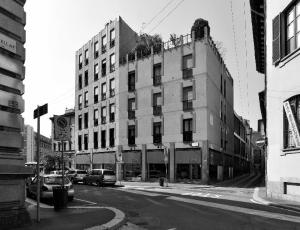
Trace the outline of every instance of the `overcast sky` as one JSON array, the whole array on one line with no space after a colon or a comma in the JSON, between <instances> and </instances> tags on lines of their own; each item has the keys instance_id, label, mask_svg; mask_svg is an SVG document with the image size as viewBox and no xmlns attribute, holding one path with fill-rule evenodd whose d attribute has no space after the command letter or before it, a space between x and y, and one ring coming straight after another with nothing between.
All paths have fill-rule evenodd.
<instances>
[{"instance_id":1,"label":"overcast sky","mask_svg":"<svg viewBox=\"0 0 300 230\"><path fill-rule=\"evenodd\" d=\"M50 137L51 133L51 124L49 117L55 114L63 114L66 108L74 108L75 96L75 52L93 36L101 30L107 22L121 16L134 31L138 32L143 31L151 34L159 33L166 42L172 32L178 35L189 33L195 19L202 18L208 20L211 28L211 35L215 41L221 41L225 51L225 62L234 80L234 106L237 113L250 121L251 126L257 130L257 119L261 119L258 97L258 92L263 90L263 76L256 72L255 65L252 30L249 4L248 0L143 0L112 0L108 1L100 0L27 0L25 8L27 16L26 35L26 65L25 91L24 97L25 101L25 110L23 114L26 124L32 125L36 131L36 120L33 120L33 110L39 105L48 104L48 115L43 116L41 120L41 134Z\"/></svg>"}]
</instances>

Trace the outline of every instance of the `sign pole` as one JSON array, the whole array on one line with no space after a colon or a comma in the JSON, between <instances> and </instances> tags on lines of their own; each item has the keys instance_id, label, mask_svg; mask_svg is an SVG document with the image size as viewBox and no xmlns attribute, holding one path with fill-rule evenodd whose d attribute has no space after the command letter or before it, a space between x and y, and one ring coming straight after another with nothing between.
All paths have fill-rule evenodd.
<instances>
[{"instance_id":1,"label":"sign pole","mask_svg":"<svg viewBox=\"0 0 300 230\"><path fill-rule=\"evenodd\" d=\"M39 166L40 160L40 118L39 111L39 107L38 105L37 112L37 146L37 167L36 165L37 173L37 222L40 222L40 164Z\"/></svg>"},{"instance_id":2,"label":"sign pole","mask_svg":"<svg viewBox=\"0 0 300 230\"><path fill-rule=\"evenodd\" d=\"M62 188L64 188L64 149L63 140L61 140L62 152L61 156L62 164Z\"/></svg>"}]
</instances>

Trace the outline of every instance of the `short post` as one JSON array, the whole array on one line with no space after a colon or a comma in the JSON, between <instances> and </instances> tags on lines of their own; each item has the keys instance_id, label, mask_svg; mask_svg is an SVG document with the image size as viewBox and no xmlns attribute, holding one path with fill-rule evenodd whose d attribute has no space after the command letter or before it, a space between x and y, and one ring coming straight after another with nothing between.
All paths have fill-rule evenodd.
<instances>
[{"instance_id":1,"label":"short post","mask_svg":"<svg viewBox=\"0 0 300 230\"><path fill-rule=\"evenodd\" d=\"M61 140L61 144L62 148L61 156L62 168L62 187L64 190L64 149L63 140Z\"/></svg>"}]
</instances>

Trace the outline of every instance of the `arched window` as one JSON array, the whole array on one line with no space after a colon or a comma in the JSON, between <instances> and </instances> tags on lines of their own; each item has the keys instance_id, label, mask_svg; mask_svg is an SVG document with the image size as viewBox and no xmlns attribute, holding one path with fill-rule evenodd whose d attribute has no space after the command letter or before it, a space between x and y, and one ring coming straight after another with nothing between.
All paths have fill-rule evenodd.
<instances>
[{"instance_id":1,"label":"arched window","mask_svg":"<svg viewBox=\"0 0 300 230\"><path fill-rule=\"evenodd\" d=\"M286 114L285 107L283 110L283 147L285 148L283 149L300 147L300 146L296 146L293 135L292 129ZM296 125L299 131L300 119L300 95L295 95L284 102L289 102L294 119L295 119Z\"/></svg>"}]
</instances>

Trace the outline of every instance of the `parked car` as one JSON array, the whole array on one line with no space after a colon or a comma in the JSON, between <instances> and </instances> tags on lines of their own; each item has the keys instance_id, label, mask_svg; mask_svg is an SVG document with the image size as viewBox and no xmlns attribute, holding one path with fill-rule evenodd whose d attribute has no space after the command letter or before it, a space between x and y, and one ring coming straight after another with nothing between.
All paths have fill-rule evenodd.
<instances>
[{"instance_id":1,"label":"parked car","mask_svg":"<svg viewBox=\"0 0 300 230\"><path fill-rule=\"evenodd\" d=\"M61 171L60 170L56 170L54 171L50 171L49 175L50 174L52 174L61 175Z\"/></svg>"},{"instance_id":2,"label":"parked car","mask_svg":"<svg viewBox=\"0 0 300 230\"><path fill-rule=\"evenodd\" d=\"M101 186L105 184L114 185L116 182L116 176L114 171L113 170L103 169L94 169L90 171L83 177L83 183L86 184L90 185L94 183L95 183L99 186Z\"/></svg>"},{"instance_id":3,"label":"parked car","mask_svg":"<svg viewBox=\"0 0 300 230\"><path fill-rule=\"evenodd\" d=\"M41 199L52 199L53 197L53 189L54 187L58 187L62 185L62 176L57 174L49 174L47 175L41 175L40 178L40 195ZM27 195L36 197L37 187L37 177L35 177L31 183L27 186ZM66 188L67 186L68 192L68 197L69 201L72 201L74 197L74 189L72 184L70 180L66 177L64 179L64 184Z\"/></svg>"},{"instance_id":4,"label":"parked car","mask_svg":"<svg viewBox=\"0 0 300 230\"><path fill-rule=\"evenodd\" d=\"M71 181L75 184L79 182L83 182L83 179L84 177L87 173L87 171L83 170L75 170L75 173L73 177L71 177Z\"/></svg>"}]
</instances>

